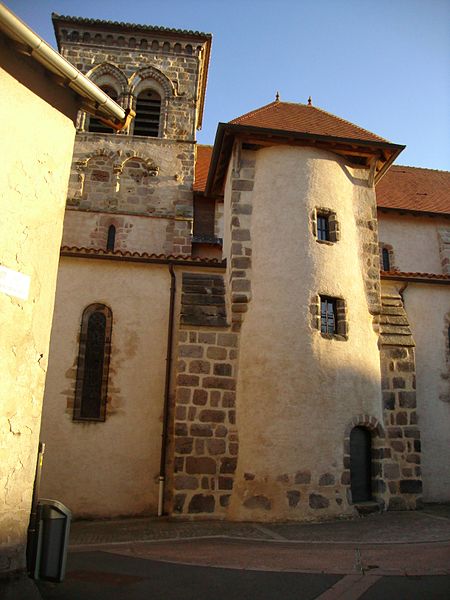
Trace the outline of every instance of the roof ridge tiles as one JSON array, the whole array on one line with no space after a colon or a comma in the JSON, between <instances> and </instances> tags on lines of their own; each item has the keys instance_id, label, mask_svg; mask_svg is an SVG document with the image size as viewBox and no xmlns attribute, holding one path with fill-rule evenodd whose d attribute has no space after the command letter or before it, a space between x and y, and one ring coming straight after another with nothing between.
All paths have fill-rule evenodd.
<instances>
[{"instance_id":1,"label":"roof ridge tiles","mask_svg":"<svg viewBox=\"0 0 450 600\"><path fill-rule=\"evenodd\" d=\"M212 39L212 34L193 30L186 30L153 25L148 25L142 24L108 20L97 19L93 18L79 17L67 15L63 15L52 11L52 20L57 19L69 21L75 23L90 25L102 25L117 26L125 28L153 31L164 33L171 33L188 35Z\"/></svg>"}]
</instances>

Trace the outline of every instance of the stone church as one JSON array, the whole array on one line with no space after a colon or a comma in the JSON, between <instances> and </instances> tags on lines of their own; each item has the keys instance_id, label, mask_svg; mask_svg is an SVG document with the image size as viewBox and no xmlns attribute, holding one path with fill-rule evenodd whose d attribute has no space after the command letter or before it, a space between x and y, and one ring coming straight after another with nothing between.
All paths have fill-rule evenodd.
<instances>
[{"instance_id":1,"label":"stone church","mask_svg":"<svg viewBox=\"0 0 450 600\"><path fill-rule=\"evenodd\" d=\"M403 148L313 105L274 101L218 126L214 147L196 145L196 131L201 128L212 37L205 33L53 15L59 52L124 108L136 112L129 128L116 133L109 122L79 112L64 226L41 433L46 449L41 495L63 501L79 518L152 515L239 520L304 520L348 516L371 510L417 509L422 501L450 501L450 172L393 165Z\"/></svg>"}]
</instances>

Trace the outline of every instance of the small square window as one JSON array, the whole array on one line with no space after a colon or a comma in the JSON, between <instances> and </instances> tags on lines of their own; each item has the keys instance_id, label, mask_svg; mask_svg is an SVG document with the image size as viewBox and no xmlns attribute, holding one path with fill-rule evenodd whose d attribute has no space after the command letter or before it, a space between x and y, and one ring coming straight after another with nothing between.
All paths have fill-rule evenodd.
<instances>
[{"instance_id":1,"label":"small square window","mask_svg":"<svg viewBox=\"0 0 450 600\"><path fill-rule=\"evenodd\" d=\"M333 335L337 333L337 303L336 299L328 297L320 296L320 322L321 332L327 334Z\"/></svg>"},{"instance_id":2,"label":"small square window","mask_svg":"<svg viewBox=\"0 0 450 600\"><path fill-rule=\"evenodd\" d=\"M315 295L312 299L310 307L311 317L311 324L312 328L318 330L322 336L327 339L333 339L339 341L344 341L348 339L349 324L347 314L347 307L344 299L323 295Z\"/></svg>"},{"instance_id":3,"label":"small square window","mask_svg":"<svg viewBox=\"0 0 450 600\"><path fill-rule=\"evenodd\" d=\"M312 211L311 218L312 231L317 241L329 244L327 245L340 241L340 227L336 217L336 213L329 209L321 207L323 208L317 208Z\"/></svg>"},{"instance_id":4,"label":"small square window","mask_svg":"<svg viewBox=\"0 0 450 600\"><path fill-rule=\"evenodd\" d=\"M317 238L322 241L330 241L329 228L329 219L328 215L317 213Z\"/></svg>"}]
</instances>

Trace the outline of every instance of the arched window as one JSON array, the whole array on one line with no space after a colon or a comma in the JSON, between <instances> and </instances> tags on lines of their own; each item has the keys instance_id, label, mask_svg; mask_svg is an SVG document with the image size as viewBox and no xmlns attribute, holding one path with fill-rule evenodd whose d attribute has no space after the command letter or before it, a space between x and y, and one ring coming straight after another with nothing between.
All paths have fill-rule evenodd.
<instances>
[{"instance_id":1,"label":"arched window","mask_svg":"<svg viewBox=\"0 0 450 600\"><path fill-rule=\"evenodd\" d=\"M112 313L109 307L102 304L92 304L85 309L82 316L79 347L78 364L73 420L104 421L106 411L108 376L111 348L112 320Z\"/></svg>"},{"instance_id":2,"label":"arched window","mask_svg":"<svg viewBox=\"0 0 450 600\"><path fill-rule=\"evenodd\" d=\"M382 250L382 267L383 271L390 271L390 266L391 268L390 261L390 255L389 251L385 246Z\"/></svg>"},{"instance_id":3,"label":"arched window","mask_svg":"<svg viewBox=\"0 0 450 600\"><path fill-rule=\"evenodd\" d=\"M353 428L350 434L350 475L352 499L353 503L368 501L372 500L371 469L371 434L369 430L364 427L357 426Z\"/></svg>"},{"instance_id":4,"label":"arched window","mask_svg":"<svg viewBox=\"0 0 450 600\"><path fill-rule=\"evenodd\" d=\"M114 251L115 247L115 245L116 229L114 225L110 225L108 229L107 243L106 247L107 251Z\"/></svg>"},{"instance_id":5,"label":"arched window","mask_svg":"<svg viewBox=\"0 0 450 600\"><path fill-rule=\"evenodd\" d=\"M156 91L148 89L143 91L137 96L136 105L136 115L134 121L134 135L139 135L153 137L158 137L160 125L161 103L161 97Z\"/></svg>"},{"instance_id":6,"label":"arched window","mask_svg":"<svg viewBox=\"0 0 450 600\"><path fill-rule=\"evenodd\" d=\"M89 120L89 124L88 131L98 133L114 133L114 129L108 126L98 119L92 116L91 116ZM105 85L100 87L109 97L116 102L118 101L117 91L111 86Z\"/></svg>"}]
</instances>

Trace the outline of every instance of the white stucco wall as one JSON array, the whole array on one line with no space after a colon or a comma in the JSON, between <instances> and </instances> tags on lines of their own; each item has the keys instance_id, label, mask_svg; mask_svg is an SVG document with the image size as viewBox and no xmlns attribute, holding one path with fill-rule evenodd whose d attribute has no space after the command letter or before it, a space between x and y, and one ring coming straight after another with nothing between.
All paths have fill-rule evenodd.
<instances>
[{"instance_id":1,"label":"white stucco wall","mask_svg":"<svg viewBox=\"0 0 450 600\"><path fill-rule=\"evenodd\" d=\"M276 498L272 513L281 518L289 516L284 489L277 483L277 477L304 469L311 471L313 489L322 473L336 475L336 495L342 492L338 483L342 469L344 431L353 416L364 413L381 419L379 354L366 299L362 273L364 262L360 254L360 234L356 224L358 218L370 215L375 202L373 190L366 187L366 173L346 170L335 155L307 148L275 147L256 152L256 177L252 197L253 211L251 220L252 262L251 280L252 297L241 332L237 395L237 421L240 443L237 473L230 514L235 518L255 518L257 513L240 508L251 484L253 493L257 493L259 484L262 492ZM317 293L346 299L350 332L347 341L324 339L318 330L312 330L310 308L312 296ZM341 225L341 240L333 245L318 244L311 232L310 213L316 207L334 210ZM331 505L329 513L345 512L345 506ZM225 223L229 210L229 192L225 192ZM244 475L247 471L257 476L249 485ZM306 500L303 505L304 517L311 513Z\"/></svg>"},{"instance_id":2,"label":"white stucco wall","mask_svg":"<svg viewBox=\"0 0 450 600\"><path fill-rule=\"evenodd\" d=\"M378 218L379 224L379 241L393 246L394 260L394 266L401 271L410 272L443 273L439 249L439 229L444 228L450 229L450 223L447 219L401 215L394 213L387 213L379 212Z\"/></svg>"},{"instance_id":3,"label":"white stucco wall","mask_svg":"<svg viewBox=\"0 0 450 600\"><path fill-rule=\"evenodd\" d=\"M133 264L129 263L65 258L60 265L48 374L44 404L41 438L46 444L42 484L42 495L55 498L65 503L78 516L106 516L156 513L161 439L170 279L167 266ZM72 421L72 409L67 406L73 398L78 350L78 338L82 313L85 307L94 302L108 304L113 314L111 361L109 375L107 416L105 422L80 423Z\"/></svg>"},{"instance_id":4,"label":"white stucco wall","mask_svg":"<svg viewBox=\"0 0 450 600\"><path fill-rule=\"evenodd\" d=\"M0 146L2 150L2 167L0 171L0 202L2 218L0 224L0 265L9 269L19 278L29 278L29 292L22 297L14 293L5 293L3 272L1 276L0 307L0 368L2 375L0 394L0 573L24 568L25 559L26 533L29 521L38 446L42 401L44 389L64 208L75 130L70 114L76 115L77 97L52 82L40 66L15 52L10 41L0 36L0 109L3 116L0 131Z\"/></svg>"},{"instance_id":5,"label":"white stucco wall","mask_svg":"<svg viewBox=\"0 0 450 600\"><path fill-rule=\"evenodd\" d=\"M410 283L403 295L406 309L416 344L417 407L421 434L422 450L423 499L429 502L441 502L450 500L450 403L442 398L450 394L449 368L446 357L447 326L446 315L450 314L450 286L416 284Z\"/></svg>"}]
</instances>

